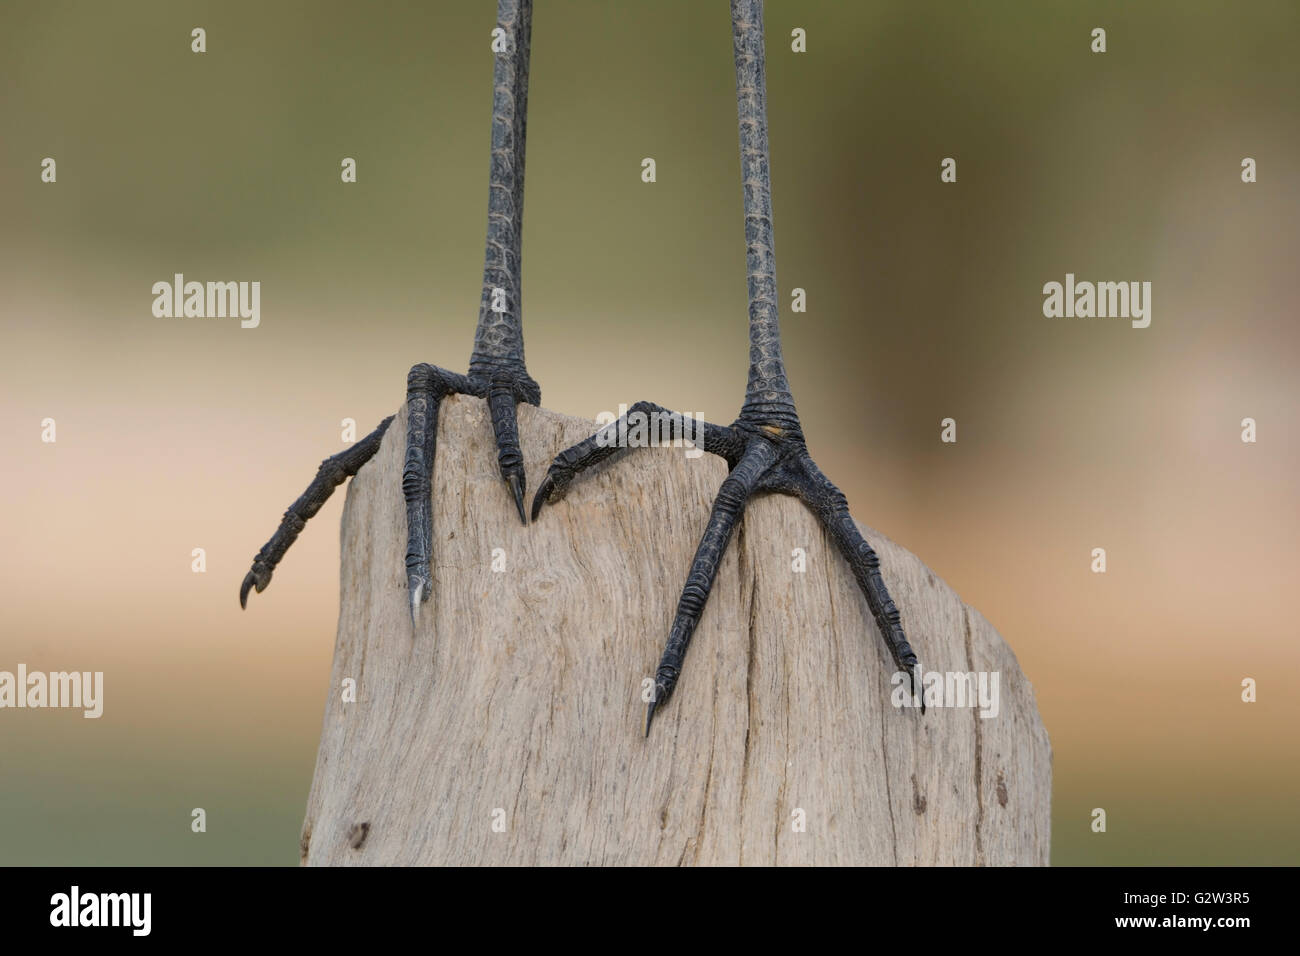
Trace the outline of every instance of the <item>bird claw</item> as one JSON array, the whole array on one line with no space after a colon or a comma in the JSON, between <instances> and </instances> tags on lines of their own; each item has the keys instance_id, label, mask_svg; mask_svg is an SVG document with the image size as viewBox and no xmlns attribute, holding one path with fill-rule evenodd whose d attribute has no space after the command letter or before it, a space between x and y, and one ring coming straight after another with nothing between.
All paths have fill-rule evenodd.
<instances>
[{"instance_id":1,"label":"bird claw","mask_svg":"<svg viewBox=\"0 0 1300 956\"><path fill-rule=\"evenodd\" d=\"M913 700L919 699L921 714L925 715L926 709L924 690L923 686L918 692L918 679L917 675L920 670L919 663L904 665L904 670L908 674L910 682L910 687Z\"/></svg>"},{"instance_id":2,"label":"bird claw","mask_svg":"<svg viewBox=\"0 0 1300 956\"><path fill-rule=\"evenodd\" d=\"M533 522L537 521L543 506L554 498L558 498L562 493L562 488L549 471L542 481L534 497L531 508L531 515Z\"/></svg>"},{"instance_id":3,"label":"bird claw","mask_svg":"<svg viewBox=\"0 0 1300 956\"><path fill-rule=\"evenodd\" d=\"M425 588L425 582L419 577L411 574L408 579L409 603L412 626L413 630L418 629L419 619L419 609L421 604L428 600L428 592Z\"/></svg>"},{"instance_id":4,"label":"bird claw","mask_svg":"<svg viewBox=\"0 0 1300 956\"><path fill-rule=\"evenodd\" d=\"M658 707L666 702L671 695L676 682L676 676L670 674L666 676L661 675L656 677L653 697L647 708L645 728L645 736L648 738L653 717Z\"/></svg>"},{"instance_id":5,"label":"bird claw","mask_svg":"<svg viewBox=\"0 0 1300 956\"><path fill-rule=\"evenodd\" d=\"M527 526L528 522L524 507L524 480L519 474L512 474L507 477L507 480L512 492L519 516L523 525Z\"/></svg>"},{"instance_id":6,"label":"bird claw","mask_svg":"<svg viewBox=\"0 0 1300 956\"><path fill-rule=\"evenodd\" d=\"M255 588L257 593L261 593L269 583L270 575L259 574L256 567L247 573L241 584L239 595L241 608L246 610L248 593Z\"/></svg>"}]
</instances>

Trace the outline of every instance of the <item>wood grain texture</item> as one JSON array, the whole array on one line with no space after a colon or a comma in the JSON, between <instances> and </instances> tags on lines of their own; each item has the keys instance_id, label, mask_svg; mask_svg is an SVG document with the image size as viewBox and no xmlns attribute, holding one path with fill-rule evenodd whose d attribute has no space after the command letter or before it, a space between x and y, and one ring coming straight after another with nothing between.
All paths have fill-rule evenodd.
<instances>
[{"instance_id":1,"label":"wood grain texture","mask_svg":"<svg viewBox=\"0 0 1300 956\"><path fill-rule=\"evenodd\" d=\"M305 865L500 864L1047 864L1052 752L1028 682L1001 636L914 556L865 526L926 671L997 671L1000 679L1000 713L984 720L971 708L896 709L891 703L893 665L849 570L804 505L786 496L754 498L728 551L675 692L645 740L642 682L653 675L692 555L727 465L711 455L688 459L685 448L626 451L583 479L528 528L522 527L500 479L485 403L458 395L443 402L434 478L434 591L415 634L409 622L404 570L405 518L401 482L406 413L399 413L376 456L351 482L342 519L341 618L320 746L300 847ZM591 434L593 423L522 405L519 422L530 490L536 488L555 452ZM791 571L794 548L807 552L806 572ZM356 680L356 702L344 701L343 679Z\"/></svg>"}]
</instances>

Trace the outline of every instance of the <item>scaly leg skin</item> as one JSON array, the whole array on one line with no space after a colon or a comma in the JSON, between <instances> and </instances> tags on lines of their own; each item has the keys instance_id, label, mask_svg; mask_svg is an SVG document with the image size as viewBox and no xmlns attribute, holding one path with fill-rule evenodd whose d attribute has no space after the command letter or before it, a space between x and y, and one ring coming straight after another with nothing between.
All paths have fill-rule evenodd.
<instances>
[{"instance_id":1,"label":"scaly leg skin","mask_svg":"<svg viewBox=\"0 0 1300 956\"><path fill-rule=\"evenodd\" d=\"M306 490L286 511L276 532L253 559L252 567L242 582L239 593L241 608L246 607L248 592L255 587L259 594L269 585L274 570L286 551L296 539L308 520L316 514L338 485L354 475L376 452L394 416L389 416L371 433L351 447L323 461L315 477Z\"/></svg>"},{"instance_id":2,"label":"scaly leg skin","mask_svg":"<svg viewBox=\"0 0 1300 956\"><path fill-rule=\"evenodd\" d=\"M463 376L428 364L414 365L408 376L407 409L407 444L402 484L408 518L408 542L406 562L413 625L418 623L418 607L431 595L430 559L432 550L431 483L436 447L436 432L441 400L451 394L464 394L488 399L502 477L510 488L521 520L527 524L522 501L526 486L518 438L516 415L516 403L540 404L540 389L523 368L498 365L489 377L478 375ZM240 607L246 607L249 591L262 592L269 584L276 567L305 526L343 482L352 477L375 455L394 416L390 416L360 442L323 462L307 490L289 507L274 535L257 554L240 588Z\"/></svg>"},{"instance_id":3,"label":"scaly leg skin","mask_svg":"<svg viewBox=\"0 0 1300 956\"><path fill-rule=\"evenodd\" d=\"M799 460L800 473L793 492L813 510L849 565L895 662L908 673L914 697L917 690L918 660L903 631L900 614L886 587L880 571L878 556L859 531L849 512L846 499L840 490L830 482L811 459L806 456ZM921 696L921 713L925 712L924 695Z\"/></svg>"},{"instance_id":4,"label":"scaly leg skin","mask_svg":"<svg viewBox=\"0 0 1300 956\"><path fill-rule=\"evenodd\" d=\"M631 447L644 447L640 444L628 445L625 437L644 429L644 434L675 441L691 441L708 453L724 457L733 468L739 459L742 448L739 438L730 428L699 421L689 425L685 416L650 402L642 401L631 406L625 414L586 439L561 453L554 461L535 495L531 510L533 521L537 519L544 504L560 500L578 474Z\"/></svg>"},{"instance_id":5,"label":"scaly leg skin","mask_svg":"<svg viewBox=\"0 0 1300 956\"><path fill-rule=\"evenodd\" d=\"M808 504L850 565L874 619L897 666L909 675L913 693L917 690L918 660L905 636L898 611L879 572L879 560L850 517L844 496L819 470L808 454L799 428L756 424L745 414L729 427L705 425L706 449L727 459L732 470L716 496L707 527L698 546L656 674L654 696L647 708L645 731L647 737L656 711L666 704L680 678L684 657L702 613L729 541L749 499L759 493L792 494ZM604 439L598 444L599 433L560 453L551 466L532 506L535 521L542 507L565 490L577 474L610 456L618 448L609 446L610 432L618 423L603 428ZM647 402L633 408L659 409Z\"/></svg>"},{"instance_id":6,"label":"scaly leg skin","mask_svg":"<svg viewBox=\"0 0 1300 956\"><path fill-rule=\"evenodd\" d=\"M522 523L527 524L523 503L526 481L518 439L516 403L540 404L540 389L522 367L496 366L490 378L474 374L463 376L425 363L413 367L408 375L407 410L407 442L402 485L406 503L408 538L406 561L412 627L418 626L419 606L429 599L432 589L430 566L432 551L431 485L435 456L438 415L443 398L453 393L486 398L498 447L498 462L503 479L510 488Z\"/></svg>"},{"instance_id":7,"label":"scaly leg skin","mask_svg":"<svg viewBox=\"0 0 1300 956\"><path fill-rule=\"evenodd\" d=\"M656 707L667 702L678 680L685 654L702 613L734 529L748 500L764 472L776 458L776 451L772 444L761 439L748 445L741 459L724 481L714 502L706 529L697 548L677 609L666 646L656 673L654 695L647 708L645 735L648 736Z\"/></svg>"}]
</instances>

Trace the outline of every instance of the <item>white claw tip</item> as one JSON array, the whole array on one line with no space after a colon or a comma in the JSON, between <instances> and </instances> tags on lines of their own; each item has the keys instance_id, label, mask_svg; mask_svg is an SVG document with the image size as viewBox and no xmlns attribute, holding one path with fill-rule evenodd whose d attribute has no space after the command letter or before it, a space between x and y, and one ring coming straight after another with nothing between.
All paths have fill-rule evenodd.
<instances>
[{"instance_id":1,"label":"white claw tip","mask_svg":"<svg viewBox=\"0 0 1300 956\"><path fill-rule=\"evenodd\" d=\"M421 603L423 591L423 582L417 582L412 588L410 592L410 610L412 623L413 627L418 627L419 609Z\"/></svg>"}]
</instances>

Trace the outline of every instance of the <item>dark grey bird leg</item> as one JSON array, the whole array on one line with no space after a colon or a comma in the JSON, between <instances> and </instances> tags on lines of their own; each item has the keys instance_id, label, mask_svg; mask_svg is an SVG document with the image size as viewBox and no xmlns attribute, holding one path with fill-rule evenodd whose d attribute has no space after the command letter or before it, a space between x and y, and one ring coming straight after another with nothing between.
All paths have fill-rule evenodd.
<instances>
[{"instance_id":1,"label":"dark grey bird leg","mask_svg":"<svg viewBox=\"0 0 1300 956\"><path fill-rule=\"evenodd\" d=\"M772 443L760 438L749 444L740 460L722 484L715 499L707 526L696 552L655 677L655 693L647 708L645 731L647 737L656 707L667 702L677 682L685 654L702 613L733 531L749 498L764 473L776 459L778 453Z\"/></svg>"},{"instance_id":2,"label":"dark grey bird leg","mask_svg":"<svg viewBox=\"0 0 1300 956\"><path fill-rule=\"evenodd\" d=\"M784 367L778 317L768 143L765 103L765 74L761 0L732 0L733 48L736 75L739 135L747 261L747 287L749 306L750 365L746 394L739 419L756 426L799 434L799 422Z\"/></svg>"},{"instance_id":3,"label":"dark grey bird leg","mask_svg":"<svg viewBox=\"0 0 1300 956\"><path fill-rule=\"evenodd\" d=\"M540 388L527 372L524 356L521 308L522 209L532 0L498 0L498 26L505 31L507 49L495 55L488 212L484 273L479 316L468 375L460 376L428 365L416 365L408 377L408 433L403 483L408 519L407 573L412 624L418 623L418 608L431 594L430 560L432 544L430 487L435 455L437 419L441 399L452 392L486 398L498 448L498 463L503 478L510 488L522 523L527 524L523 501L526 482L518 436L516 406L520 402L540 404Z\"/></svg>"},{"instance_id":4,"label":"dark grey bird leg","mask_svg":"<svg viewBox=\"0 0 1300 956\"><path fill-rule=\"evenodd\" d=\"M494 56L488 216L480 310L468 375L461 375L421 362L408 373L408 426L403 478L408 520L407 571L412 619L415 624L419 605L431 594L430 558L432 549L431 489L440 403L449 394L464 394L486 399L498 448L498 464L523 523L527 523L523 503L525 480L516 415L517 403L540 404L540 388L527 372L524 355L521 308L521 260L524 169L532 0L498 0L497 25L504 31L505 49ZM264 590L276 563L335 486L354 473L374 454L390 419L373 434L352 449L326 462L308 492L290 509L275 536L259 553L241 588L241 607L251 586ZM352 470L341 472L329 462L344 460Z\"/></svg>"},{"instance_id":5,"label":"dark grey bird leg","mask_svg":"<svg viewBox=\"0 0 1300 956\"><path fill-rule=\"evenodd\" d=\"M665 705L678 681L686 652L709 595L719 565L748 498L761 492L796 495L813 509L850 566L896 665L910 674L914 694L919 666L903 631L900 616L881 575L878 557L853 524L843 495L824 476L809 457L783 364L778 314L766 115L762 0L731 0L745 227L749 316L750 366L745 400L739 416L730 427L706 426L706 449L726 458L732 470L719 492L692 565L655 679L655 697L647 709L646 734L656 711ZM608 428L558 455L534 502L534 518L544 502L560 496L576 473L610 456L617 448L598 441Z\"/></svg>"},{"instance_id":6,"label":"dark grey bird leg","mask_svg":"<svg viewBox=\"0 0 1300 956\"><path fill-rule=\"evenodd\" d=\"M707 452L723 457L733 468L743 450L743 442L731 428L692 419L689 424L684 415L643 400L631 406L625 414L593 435L563 452L553 461L532 502L532 519L536 521L544 504L562 499L575 476L629 447L626 439L640 427L660 440L690 441Z\"/></svg>"},{"instance_id":7,"label":"dark grey bird leg","mask_svg":"<svg viewBox=\"0 0 1300 956\"><path fill-rule=\"evenodd\" d=\"M907 640L901 622L901 616L881 576L878 556L859 531L850 514L845 496L820 470L811 459L806 456L798 460L797 480L790 491L804 501L816 515L849 565L866 600L870 611L897 666L908 674L913 694L917 691L920 672L917 656ZM921 711L925 712L924 696L921 697Z\"/></svg>"},{"instance_id":8,"label":"dark grey bird leg","mask_svg":"<svg viewBox=\"0 0 1300 956\"><path fill-rule=\"evenodd\" d=\"M489 204L484 273L479 318L468 376L487 400L498 448L498 462L502 476L511 489L522 523L527 523L523 502L526 481L517 432L516 405L521 402L540 404L540 388L526 370L522 329L522 224L532 0L499 0L498 24L506 33L509 49L495 58Z\"/></svg>"},{"instance_id":9,"label":"dark grey bird leg","mask_svg":"<svg viewBox=\"0 0 1300 956\"><path fill-rule=\"evenodd\" d=\"M384 434L395 416L388 416L375 430L351 447L323 461L315 477L306 490L286 511L274 535L258 552L240 588L240 606L245 608L249 590L255 588L259 594L266 588L279 561L296 539L308 520L315 515L332 494L336 487L355 474L378 450Z\"/></svg>"},{"instance_id":10,"label":"dark grey bird leg","mask_svg":"<svg viewBox=\"0 0 1300 956\"><path fill-rule=\"evenodd\" d=\"M407 407L407 441L402 484L406 504L408 535L406 562L409 602L413 625L418 619L418 607L428 596L432 588L430 569L432 533L431 477L435 459L438 418L441 401L449 394L460 393L475 394L467 378L427 364L413 366L408 376Z\"/></svg>"}]
</instances>

